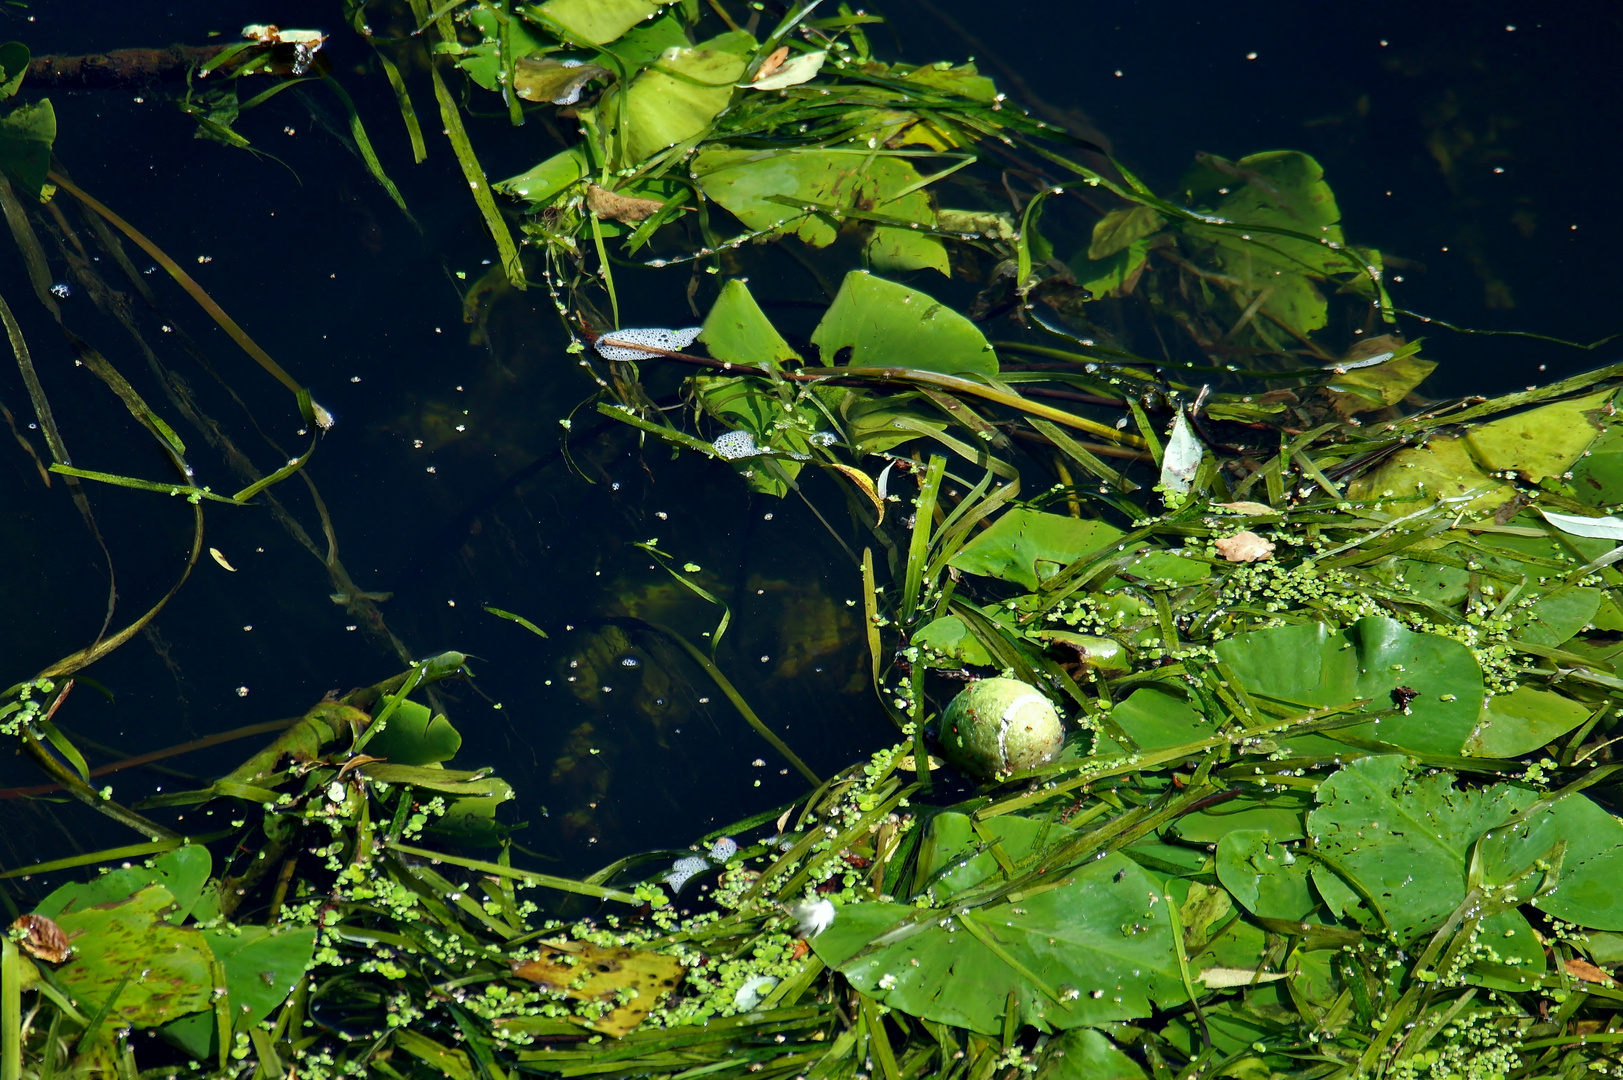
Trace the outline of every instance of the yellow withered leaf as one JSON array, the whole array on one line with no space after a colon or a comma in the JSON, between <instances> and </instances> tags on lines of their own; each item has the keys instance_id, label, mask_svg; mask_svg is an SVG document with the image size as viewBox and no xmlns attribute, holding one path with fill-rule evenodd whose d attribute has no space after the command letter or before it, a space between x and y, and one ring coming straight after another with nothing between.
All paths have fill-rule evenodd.
<instances>
[{"instance_id":1,"label":"yellow withered leaf","mask_svg":"<svg viewBox=\"0 0 1623 1080\"><path fill-rule=\"evenodd\" d=\"M680 961L672 957L620 947L604 947L585 942L541 942L537 959L513 965L513 974L579 1001L600 1003L605 1010L599 1017L581 1020L585 1027L618 1038L635 1029L664 996L681 984L683 971ZM624 1004L619 1003L623 990L634 993Z\"/></svg>"}]
</instances>

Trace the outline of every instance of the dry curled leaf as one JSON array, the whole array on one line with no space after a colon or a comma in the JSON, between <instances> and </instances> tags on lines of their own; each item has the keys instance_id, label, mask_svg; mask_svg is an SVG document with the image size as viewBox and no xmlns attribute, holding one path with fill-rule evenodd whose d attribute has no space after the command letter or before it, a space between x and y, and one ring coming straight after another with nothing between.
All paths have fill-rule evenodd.
<instances>
[{"instance_id":1,"label":"dry curled leaf","mask_svg":"<svg viewBox=\"0 0 1623 1080\"><path fill-rule=\"evenodd\" d=\"M623 223L632 224L646 220L664 207L664 201L621 195L592 184L588 186L586 194L587 206L600 218L609 218Z\"/></svg>"},{"instance_id":2,"label":"dry curled leaf","mask_svg":"<svg viewBox=\"0 0 1623 1080\"><path fill-rule=\"evenodd\" d=\"M1215 541L1215 546L1219 554L1228 562L1253 562L1270 558L1276 548L1272 543L1255 533L1248 530Z\"/></svg>"},{"instance_id":3,"label":"dry curled leaf","mask_svg":"<svg viewBox=\"0 0 1623 1080\"><path fill-rule=\"evenodd\" d=\"M19 945L34 958L55 964L67 961L72 951L67 936L51 918L35 914L26 914L17 918L11 925L11 932L21 931L22 936L18 940Z\"/></svg>"}]
</instances>

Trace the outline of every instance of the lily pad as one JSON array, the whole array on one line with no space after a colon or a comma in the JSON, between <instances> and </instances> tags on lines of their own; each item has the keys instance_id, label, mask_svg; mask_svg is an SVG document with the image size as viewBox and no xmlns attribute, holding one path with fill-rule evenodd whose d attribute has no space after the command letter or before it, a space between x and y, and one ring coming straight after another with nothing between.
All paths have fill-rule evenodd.
<instances>
[{"instance_id":1,"label":"lily pad","mask_svg":"<svg viewBox=\"0 0 1623 1080\"><path fill-rule=\"evenodd\" d=\"M1012 994L1018 1022L1048 1031L1148 1016L1156 1007L1185 999L1159 883L1127 857L1115 852L1086 865L1057 887L969 912L975 929L965 930L962 913L945 913L915 928L897 930L898 923L919 910L905 904L873 902L851 904L839 909L832 927L811 940L819 959L843 972L854 988L903 1013L988 1034L1001 1033Z\"/></svg>"},{"instance_id":2,"label":"lily pad","mask_svg":"<svg viewBox=\"0 0 1623 1080\"><path fill-rule=\"evenodd\" d=\"M1123 532L1105 522L1040 512L1024 508L1014 508L1002 515L994 524L961 548L948 563L962 572L997 578L1034 589L1069 563L1107 547L1121 538Z\"/></svg>"},{"instance_id":3,"label":"lily pad","mask_svg":"<svg viewBox=\"0 0 1623 1080\"><path fill-rule=\"evenodd\" d=\"M766 317L743 281L732 279L724 284L705 321L699 340L706 345L711 356L722 361L774 370L781 364L801 359Z\"/></svg>"},{"instance_id":4,"label":"lily pad","mask_svg":"<svg viewBox=\"0 0 1623 1080\"><path fill-rule=\"evenodd\" d=\"M1353 480L1347 487L1348 498L1361 502L1381 502L1398 512L1409 512L1436 502L1439 498L1463 496L1472 492L1480 493L1467 504L1469 510L1480 513L1498 506L1513 496L1515 490L1504 480L1490 477L1474 460L1466 443L1458 437L1435 436L1423 446L1406 448L1393 454L1375 469Z\"/></svg>"},{"instance_id":5,"label":"lily pad","mask_svg":"<svg viewBox=\"0 0 1623 1080\"><path fill-rule=\"evenodd\" d=\"M200 931L224 969L234 1031L245 1031L265 1019L291 993L312 962L316 933L313 927L247 925L216 928ZM217 1051L218 1026L212 1011L182 1018L165 1026L162 1035L197 1057L206 1058Z\"/></svg>"},{"instance_id":6,"label":"lily pad","mask_svg":"<svg viewBox=\"0 0 1623 1080\"><path fill-rule=\"evenodd\" d=\"M162 885L150 884L121 899L61 912L55 920L72 944L75 954L56 971L56 979L84 1010L97 1011L117 995L108 1016L116 1023L137 1027L153 1027L183 1015L207 1009L213 1001L210 946L199 931L171 926L166 918L174 909L174 898Z\"/></svg>"},{"instance_id":7,"label":"lily pad","mask_svg":"<svg viewBox=\"0 0 1623 1080\"><path fill-rule=\"evenodd\" d=\"M1208 738L1216 733L1217 726L1181 698L1165 690L1155 687L1141 687L1114 708L1111 718L1145 751L1160 750L1185 745Z\"/></svg>"},{"instance_id":8,"label":"lily pad","mask_svg":"<svg viewBox=\"0 0 1623 1080\"><path fill-rule=\"evenodd\" d=\"M1549 647L1559 646L1592 622L1597 612L1603 593L1597 588L1568 587L1546 595L1530 606L1517 610L1512 619L1513 634L1517 639Z\"/></svg>"},{"instance_id":9,"label":"lily pad","mask_svg":"<svg viewBox=\"0 0 1623 1080\"><path fill-rule=\"evenodd\" d=\"M1467 742L1464 751L1467 755L1502 758L1514 758L1537 750L1582 724L1588 718L1590 710L1582 704L1559 694L1524 686L1509 693L1493 697L1482 710L1477 729Z\"/></svg>"},{"instance_id":10,"label":"lily pad","mask_svg":"<svg viewBox=\"0 0 1623 1080\"><path fill-rule=\"evenodd\" d=\"M523 173L491 185L499 193L522 199L537 206L549 204L555 197L587 175L588 163L583 147L577 145L552 156Z\"/></svg>"},{"instance_id":11,"label":"lily pad","mask_svg":"<svg viewBox=\"0 0 1623 1080\"><path fill-rule=\"evenodd\" d=\"M150 860L150 865L121 867L100 875L88 882L66 884L57 888L35 907L34 913L58 920L63 913L81 911L96 905L119 901L149 885L162 885L169 893L174 906L166 919L173 925L181 925L197 903L210 876L213 862L207 848L199 845L186 845Z\"/></svg>"},{"instance_id":12,"label":"lily pad","mask_svg":"<svg viewBox=\"0 0 1623 1080\"><path fill-rule=\"evenodd\" d=\"M641 22L655 15L661 6L653 0L547 0L535 9L537 14L563 31L568 39L578 44L601 45L613 41Z\"/></svg>"},{"instance_id":13,"label":"lily pad","mask_svg":"<svg viewBox=\"0 0 1623 1080\"><path fill-rule=\"evenodd\" d=\"M0 168L31 198L37 199L45 186L52 148L56 134L56 119L49 99L17 107L0 119Z\"/></svg>"},{"instance_id":14,"label":"lily pad","mask_svg":"<svg viewBox=\"0 0 1623 1080\"><path fill-rule=\"evenodd\" d=\"M401 702L384 726L367 744L368 753L397 765L426 766L450 760L461 747L461 736L445 716L432 713L427 707L409 700Z\"/></svg>"},{"instance_id":15,"label":"lily pad","mask_svg":"<svg viewBox=\"0 0 1623 1080\"><path fill-rule=\"evenodd\" d=\"M1505 882L1522 874L1538 860L1553 860L1559 844L1562 849L1560 870L1554 889L1534 899L1534 906L1555 917L1580 926L1607 931L1623 930L1623 822L1581 793L1558 800L1513 825L1496 829L1482 840L1481 857L1489 882ZM1535 874L1530 884L1519 890L1525 896L1536 886L1551 883ZM1496 785L1493 791L1510 785Z\"/></svg>"},{"instance_id":16,"label":"lily pad","mask_svg":"<svg viewBox=\"0 0 1623 1080\"><path fill-rule=\"evenodd\" d=\"M1218 656L1230 665L1246 690L1305 708L1340 706L1369 698L1373 709L1391 708L1393 691L1403 686L1416 692L1405 714L1346 729L1350 734L1376 739L1417 752L1457 755L1476 728L1484 694L1481 668L1467 647L1447 637L1410 631L1391 618L1373 617L1359 620L1343 631L1316 622L1247 632L1216 644ZM1324 735L1291 739L1292 748L1333 751L1338 746Z\"/></svg>"},{"instance_id":17,"label":"lily pad","mask_svg":"<svg viewBox=\"0 0 1623 1080\"><path fill-rule=\"evenodd\" d=\"M1360 884L1373 899L1400 942L1406 943L1440 925L1465 897L1467 861L1478 838L1537 800L1537 793L1503 784L1476 790L1457 789L1450 774L1416 775L1401 755L1378 755L1356 761L1330 776L1318 789L1319 806L1308 815L1309 831L1328 860ZM1327 865L1316 865L1311 873L1319 884L1338 875Z\"/></svg>"},{"instance_id":18,"label":"lily pad","mask_svg":"<svg viewBox=\"0 0 1623 1080\"><path fill-rule=\"evenodd\" d=\"M840 351L849 347L851 367L900 367L951 374L997 374L997 357L979 329L964 316L917 290L859 271L848 273L834 302L812 335L825 364L832 364Z\"/></svg>"},{"instance_id":19,"label":"lily pad","mask_svg":"<svg viewBox=\"0 0 1623 1080\"><path fill-rule=\"evenodd\" d=\"M655 65L638 74L624 94L607 97L604 108L606 118L623 132L623 165L634 165L671 146L704 132L727 105L755 47L754 39L742 32L729 32L692 47L666 50Z\"/></svg>"},{"instance_id":20,"label":"lily pad","mask_svg":"<svg viewBox=\"0 0 1623 1080\"><path fill-rule=\"evenodd\" d=\"M1561 475L1573 466L1604 429L1594 414L1615 392L1607 390L1580 398L1548 405L1472 427L1466 436L1481 464L1491 471L1515 470L1530 481Z\"/></svg>"},{"instance_id":21,"label":"lily pad","mask_svg":"<svg viewBox=\"0 0 1623 1080\"><path fill-rule=\"evenodd\" d=\"M960 618L949 615L934 620L917 631L911 639L911 644L921 647L933 655L925 661L934 667L989 666L994 663L993 658Z\"/></svg>"},{"instance_id":22,"label":"lily pad","mask_svg":"<svg viewBox=\"0 0 1623 1080\"><path fill-rule=\"evenodd\" d=\"M1298 857L1267 831L1246 829L1229 832L1217 842L1216 873L1223 886L1248 910L1259 917L1295 920L1305 918L1320 905L1310 881L1311 859Z\"/></svg>"},{"instance_id":23,"label":"lily pad","mask_svg":"<svg viewBox=\"0 0 1623 1080\"><path fill-rule=\"evenodd\" d=\"M1032 1080L1147 1080L1145 1070L1101 1032L1090 1028L1080 1028L1064 1032L1049 1044Z\"/></svg>"}]
</instances>

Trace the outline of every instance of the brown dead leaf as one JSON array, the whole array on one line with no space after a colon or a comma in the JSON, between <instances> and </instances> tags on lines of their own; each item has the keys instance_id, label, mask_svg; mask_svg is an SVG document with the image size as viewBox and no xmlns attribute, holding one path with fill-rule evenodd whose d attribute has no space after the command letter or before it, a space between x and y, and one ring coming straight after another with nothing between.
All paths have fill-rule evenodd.
<instances>
[{"instance_id":1,"label":"brown dead leaf","mask_svg":"<svg viewBox=\"0 0 1623 1080\"><path fill-rule=\"evenodd\" d=\"M1611 975L1589 961L1578 958L1565 960L1565 969L1571 976L1584 981L1595 983L1610 983L1614 981Z\"/></svg>"},{"instance_id":2,"label":"brown dead leaf","mask_svg":"<svg viewBox=\"0 0 1623 1080\"><path fill-rule=\"evenodd\" d=\"M592 184L588 186L586 196L587 206L600 218L609 218L623 223L632 224L646 220L664 207L664 201L621 195Z\"/></svg>"},{"instance_id":3,"label":"brown dead leaf","mask_svg":"<svg viewBox=\"0 0 1623 1080\"><path fill-rule=\"evenodd\" d=\"M778 71L787 59L790 53L789 46L781 46L768 56L751 80L753 82L759 82L769 77Z\"/></svg>"},{"instance_id":4,"label":"brown dead leaf","mask_svg":"<svg viewBox=\"0 0 1623 1080\"><path fill-rule=\"evenodd\" d=\"M679 986L684 972L679 961L672 957L620 947L603 947L584 942L542 942L537 959L514 965L513 974L576 1000L601 1004L605 1010L601 1016L581 1021L587 1028L618 1038L636 1028L663 996ZM625 1004L616 1004L623 990L631 990L633 995Z\"/></svg>"}]
</instances>

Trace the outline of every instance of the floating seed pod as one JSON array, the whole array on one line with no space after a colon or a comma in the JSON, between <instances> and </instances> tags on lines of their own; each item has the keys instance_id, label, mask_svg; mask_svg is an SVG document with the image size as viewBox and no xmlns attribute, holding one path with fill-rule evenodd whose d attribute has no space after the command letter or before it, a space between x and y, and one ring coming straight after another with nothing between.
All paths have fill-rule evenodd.
<instances>
[{"instance_id":1,"label":"floating seed pod","mask_svg":"<svg viewBox=\"0 0 1623 1080\"><path fill-rule=\"evenodd\" d=\"M941 744L945 757L971 775L983 780L1002 774L1024 771L1051 760L1058 752L1064 739L1064 725L1050 701L1033 686L1015 679L994 678L981 680L965 689L949 704L941 724Z\"/></svg>"}]
</instances>

